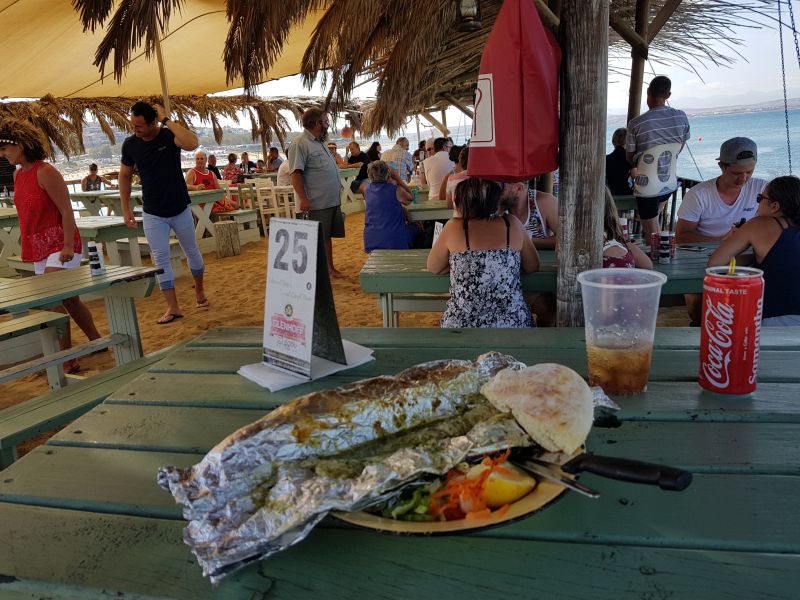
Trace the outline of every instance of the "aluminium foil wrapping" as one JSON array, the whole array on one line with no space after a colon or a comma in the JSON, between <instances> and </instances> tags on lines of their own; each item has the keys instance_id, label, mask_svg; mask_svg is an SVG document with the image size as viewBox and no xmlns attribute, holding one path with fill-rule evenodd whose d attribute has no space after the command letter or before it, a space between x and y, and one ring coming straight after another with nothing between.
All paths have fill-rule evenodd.
<instances>
[{"instance_id":1,"label":"aluminium foil wrapping","mask_svg":"<svg viewBox=\"0 0 800 600\"><path fill-rule=\"evenodd\" d=\"M188 523L183 536L207 576L215 582L237 568L287 548L303 539L330 510L357 511L381 501L404 485L427 474L441 475L469 456L534 443L510 416L497 412L479 392L482 385L503 368L522 368L526 366L507 355L491 352L472 360L435 361L413 367L391 377L377 377L323 392L315 392L292 401L223 439L197 465L184 469L169 466L159 469L157 482L181 504Z\"/></svg>"}]
</instances>

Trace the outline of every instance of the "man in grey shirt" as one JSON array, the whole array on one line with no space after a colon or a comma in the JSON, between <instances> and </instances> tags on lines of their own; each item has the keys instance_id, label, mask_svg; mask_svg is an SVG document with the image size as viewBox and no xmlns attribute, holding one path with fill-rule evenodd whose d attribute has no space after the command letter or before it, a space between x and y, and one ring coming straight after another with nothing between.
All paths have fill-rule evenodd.
<instances>
[{"instance_id":1,"label":"man in grey shirt","mask_svg":"<svg viewBox=\"0 0 800 600\"><path fill-rule=\"evenodd\" d=\"M335 278L346 277L334 267L332 255L332 237L341 238L345 237L344 220L340 207L341 203L339 171L334 158L328 150L326 144L329 121L327 115L319 108L309 108L302 114L304 132L293 140L288 150L288 162L299 211L308 213L309 217L321 223L322 237L325 245L329 274Z\"/></svg>"},{"instance_id":2,"label":"man in grey shirt","mask_svg":"<svg viewBox=\"0 0 800 600\"><path fill-rule=\"evenodd\" d=\"M627 126L626 156L630 164L641 167L639 160L643 153L655 147L665 144L680 144L679 154L690 135L690 126L686 115L683 111L671 108L665 104L671 95L671 81L665 76L656 76L651 81L647 90L647 101L648 111L632 119ZM664 152L658 158L658 169L661 185L656 195L644 195L638 190L640 177L634 177L634 191L637 201L638 216L641 221L643 232L649 240L649 234L659 232L658 215L663 209L667 201L677 187L677 179L661 179L662 173L670 173L672 161L677 161L677 152L674 156L669 152Z\"/></svg>"}]
</instances>

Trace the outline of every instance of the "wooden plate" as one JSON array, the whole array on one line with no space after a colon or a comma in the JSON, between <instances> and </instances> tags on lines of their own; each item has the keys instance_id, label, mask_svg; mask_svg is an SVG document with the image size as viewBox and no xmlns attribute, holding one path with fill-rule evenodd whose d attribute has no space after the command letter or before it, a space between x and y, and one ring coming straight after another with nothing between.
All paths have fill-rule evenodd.
<instances>
[{"instance_id":1,"label":"wooden plate","mask_svg":"<svg viewBox=\"0 0 800 600\"><path fill-rule=\"evenodd\" d=\"M524 497L509 506L508 510L500 516L494 516L484 519L464 519L449 521L408 521L386 518L366 512L352 512L334 511L330 513L335 518L356 526L385 533L426 536L435 535L450 535L493 527L527 518L550 505L562 496L567 490L563 486L536 478L538 482L537 487ZM562 464L571 458L563 455L548 454L546 459ZM584 449L580 448L574 455L580 454Z\"/></svg>"}]
</instances>

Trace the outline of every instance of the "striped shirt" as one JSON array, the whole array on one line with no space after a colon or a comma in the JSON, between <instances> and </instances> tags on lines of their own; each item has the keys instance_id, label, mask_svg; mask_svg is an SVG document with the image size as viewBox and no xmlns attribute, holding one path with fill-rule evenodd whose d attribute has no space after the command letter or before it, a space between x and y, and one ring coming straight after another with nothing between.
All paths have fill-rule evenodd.
<instances>
[{"instance_id":1,"label":"striped shirt","mask_svg":"<svg viewBox=\"0 0 800 600\"><path fill-rule=\"evenodd\" d=\"M690 131L689 123L686 114L682 111L666 106L658 106L636 117L629 122L627 128L626 151L634 154L633 159L635 164L638 160L639 155L650 148L663 144L676 143L684 143L689 139Z\"/></svg>"}]
</instances>

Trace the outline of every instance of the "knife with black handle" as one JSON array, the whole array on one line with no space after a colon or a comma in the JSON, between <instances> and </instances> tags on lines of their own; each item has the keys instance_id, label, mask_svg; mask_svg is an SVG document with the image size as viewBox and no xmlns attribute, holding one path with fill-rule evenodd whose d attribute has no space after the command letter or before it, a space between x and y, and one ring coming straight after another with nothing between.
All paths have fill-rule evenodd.
<instances>
[{"instance_id":1,"label":"knife with black handle","mask_svg":"<svg viewBox=\"0 0 800 600\"><path fill-rule=\"evenodd\" d=\"M663 490L682 491L690 485L693 477L691 472L668 466L622 458L596 455L592 454L582 454L561 465L561 469L565 472L573 475L582 472L587 472L609 478L630 482L657 485Z\"/></svg>"}]
</instances>

